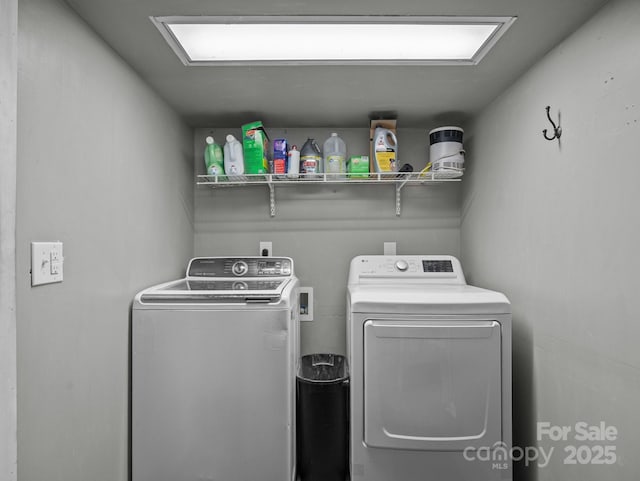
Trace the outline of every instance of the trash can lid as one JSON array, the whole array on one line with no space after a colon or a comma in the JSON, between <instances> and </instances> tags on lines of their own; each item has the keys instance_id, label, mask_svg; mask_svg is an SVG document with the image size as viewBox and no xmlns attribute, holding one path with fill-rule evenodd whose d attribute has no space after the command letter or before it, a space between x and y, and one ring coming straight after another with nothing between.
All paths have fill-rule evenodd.
<instances>
[{"instance_id":1,"label":"trash can lid","mask_svg":"<svg viewBox=\"0 0 640 481\"><path fill-rule=\"evenodd\" d=\"M333 383L346 380L349 376L347 359L342 355L323 353L318 353L302 356L298 368L298 378L307 381L317 383Z\"/></svg>"}]
</instances>

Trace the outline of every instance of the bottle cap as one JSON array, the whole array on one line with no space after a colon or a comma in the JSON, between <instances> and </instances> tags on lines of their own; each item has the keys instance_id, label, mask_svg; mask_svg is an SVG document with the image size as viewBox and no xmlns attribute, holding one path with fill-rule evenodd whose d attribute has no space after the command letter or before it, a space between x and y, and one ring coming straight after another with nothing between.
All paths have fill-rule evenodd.
<instances>
[{"instance_id":1,"label":"bottle cap","mask_svg":"<svg viewBox=\"0 0 640 481\"><path fill-rule=\"evenodd\" d=\"M207 136L206 139L205 138L207 144L213 144L214 142L214 138L211 136Z\"/></svg>"},{"instance_id":2,"label":"bottle cap","mask_svg":"<svg viewBox=\"0 0 640 481\"><path fill-rule=\"evenodd\" d=\"M226 137L226 141L229 143L230 143L236 140L234 136L230 134L229 133Z\"/></svg>"}]
</instances>

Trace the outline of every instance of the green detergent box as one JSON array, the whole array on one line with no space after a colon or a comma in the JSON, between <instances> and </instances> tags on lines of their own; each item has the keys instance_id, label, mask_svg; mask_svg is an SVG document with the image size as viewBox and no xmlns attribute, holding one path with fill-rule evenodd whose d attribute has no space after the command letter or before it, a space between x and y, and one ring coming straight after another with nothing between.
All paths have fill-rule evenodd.
<instances>
[{"instance_id":1,"label":"green detergent box","mask_svg":"<svg viewBox=\"0 0 640 481\"><path fill-rule=\"evenodd\" d=\"M255 121L242 126L242 138L244 158L244 166L246 174L267 174L269 162L269 139L261 121Z\"/></svg>"},{"instance_id":2,"label":"green detergent box","mask_svg":"<svg viewBox=\"0 0 640 481\"><path fill-rule=\"evenodd\" d=\"M360 156L353 156L349 157L347 164L347 170L349 178L365 178L369 177L369 156L362 155Z\"/></svg>"}]
</instances>

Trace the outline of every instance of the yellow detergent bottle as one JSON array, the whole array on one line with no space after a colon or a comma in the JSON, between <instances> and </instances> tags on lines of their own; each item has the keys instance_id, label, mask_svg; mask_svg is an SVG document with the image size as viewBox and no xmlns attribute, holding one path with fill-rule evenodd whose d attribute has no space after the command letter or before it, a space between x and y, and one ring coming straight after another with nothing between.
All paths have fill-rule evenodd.
<instances>
[{"instance_id":1,"label":"yellow detergent bottle","mask_svg":"<svg viewBox=\"0 0 640 481\"><path fill-rule=\"evenodd\" d=\"M374 132L373 157L374 172L397 172L397 155L398 145L396 136L394 132L388 129L381 127L377 127Z\"/></svg>"}]
</instances>

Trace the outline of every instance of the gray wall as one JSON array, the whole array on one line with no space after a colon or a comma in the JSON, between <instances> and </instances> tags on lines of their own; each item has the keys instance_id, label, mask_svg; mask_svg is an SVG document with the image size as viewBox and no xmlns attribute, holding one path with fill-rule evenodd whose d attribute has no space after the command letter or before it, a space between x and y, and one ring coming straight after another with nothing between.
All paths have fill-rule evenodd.
<instances>
[{"instance_id":1,"label":"gray wall","mask_svg":"<svg viewBox=\"0 0 640 481\"><path fill-rule=\"evenodd\" d=\"M127 479L129 307L134 293L143 287L179 276L193 250L193 132L61 1L20 0L19 7L18 179L17 220L18 392L18 471L24 481L111 481ZM64 241L64 283L30 288L30 241L57 240Z\"/></svg>"},{"instance_id":2,"label":"gray wall","mask_svg":"<svg viewBox=\"0 0 640 481\"><path fill-rule=\"evenodd\" d=\"M17 0L0 0L0 81L0 480L14 481L16 477L16 451L17 447L16 432L16 346L15 241L16 178L17 94Z\"/></svg>"},{"instance_id":3,"label":"gray wall","mask_svg":"<svg viewBox=\"0 0 640 481\"><path fill-rule=\"evenodd\" d=\"M519 468L516 479L567 480L636 479L640 471L639 450L640 361L639 284L640 260L640 226L637 209L640 204L638 143L640 128L640 1L614 1L544 58L475 120L472 139L466 145L470 152L468 169L463 187L462 222L462 258L470 282L504 291L514 304L514 398L515 442L521 446L536 445L536 421L572 426L580 420L594 425L602 421L619 428L618 440L594 444L615 445L619 462L615 465L564 465L566 445L580 446L571 433L566 442L553 443L543 438L539 446L556 449L548 468ZM563 130L561 143L544 141L541 130L550 127L543 110L549 104L554 118L560 110Z\"/></svg>"},{"instance_id":4,"label":"gray wall","mask_svg":"<svg viewBox=\"0 0 640 481\"><path fill-rule=\"evenodd\" d=\"M402 216L395 216L395 188L390 185L360 186L312 185L276 188L276 217L270 218L268 188L264 186L215 189L201 186L195 190L195 255L257 255L259 241L272 241L274 254L294 258L296 272L303 286L313 286L315 297L315 321L303 323L301 330L301 348L303 352L345 352L346 283L350 259L359 254L382 254L384 241L396 241L399 254L459 254L459 183L432 186L406 186L403 191ZM399 163L411 163L417 171L426 165L428 138L426 129L399 129ZM320 129L279 129L266 127L271 139L285 137L300 148L308 136L313 136L321 145L332 130ZM204 139L210 132L222 144L226 133L232 133L240 138L240 126L227 129L197 129L195 135L195 164L197 173L204 173ZM348 155L368 155L368 128L358 129L336 129L347 143Z\"/></svg>"}]
</instances>

